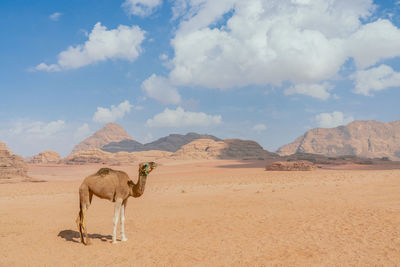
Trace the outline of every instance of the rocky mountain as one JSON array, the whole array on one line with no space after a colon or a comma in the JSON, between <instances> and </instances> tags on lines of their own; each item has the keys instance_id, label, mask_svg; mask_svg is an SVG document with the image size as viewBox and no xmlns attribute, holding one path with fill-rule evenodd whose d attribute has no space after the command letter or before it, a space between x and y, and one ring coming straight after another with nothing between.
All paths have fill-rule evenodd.
<instances>
[{"instance_id":1,"label":"rocky mountain","mask_svg":"<svg viewBox=\"0 0 400 267\"><path fill-rule=\"evenodd\" d=\"M262 148L257 142L248 140L232 139L228 139L221 141L217 141L210 139L199 139L182 146L182 148L171 155L172 158L185 160L196 159L263 159L273 157L277 157L277 155L273 153L267 151Z\"/></svg>"},{"instance_id":2,"label":"rocky mountain","mask_svg":"<svg viewBox=\"0 0 400 267\"><path fill-rule=\"evenodd\" d=\"M212 135L192 133L185 134L187 135L174 134L161 138L153 142L145 144L142 144L134 140L123 140L119 142L112 142L103 146L101 149L104 151L114 153L122 151L130 152L139 151L160 150L164 151L175 152L179 150L183 146L195 140L200 139L209 139L217 141L222 140Z\"/></svg>"},{"instance_id":3,"label":"rocky mountain","mask_svg":"<svg viewBox=\"0 0 400 267\"><path fill-rule=\"evenodd\" d=\"M309 153L335 157L337 156L350 155L369 158L379 158L386 157L392 160L400 160L400 120L386 123L377 121L370 120L368 121L355 121L345 126L341 126L334 128L316 128L308 131L293 142L278 149L277 153L282 156L297 153Z\"/></svg>"},{"instance_id":4,"label":"rocky mountain","mask_svg":"<svg viewBox=\"0 0 400 267\"><path fill-rule=\"evenodd\" d=\"M59 163L59 162L61 159L60 154L55 151L51 151L47 150L48 151L41 152L37 155L34 156L30 158L29 162L31 163L40 164L54 164Z\"/></svg>"},{"instance_id":5,"label":"rocky mountain","mask_svg":"<svg viewBox=\"0 0 400 267\"><path fill-rule=\"evenodd\" d=\"M26 177L27 175L27 164L26 164L21 156L15 155L7 147L4 143L0 142L0 179L4 178L7 179L15 177Z\"/></svg>"},{"instance_id":6,"label":"rocky mountain","mask_svg":"<svg viewBox=\"0 0 400 267\"><path fill-rule=\"evenodd\" d=\"M120 125L113 123L108 123L101 129L95 132L94 134L75 146L72 152L73 153L80 151L88 150L93 149L99 149L103 147L103 146L112 142L118 142L124 140L134 140Z\"/></svg>"}]
</instances>

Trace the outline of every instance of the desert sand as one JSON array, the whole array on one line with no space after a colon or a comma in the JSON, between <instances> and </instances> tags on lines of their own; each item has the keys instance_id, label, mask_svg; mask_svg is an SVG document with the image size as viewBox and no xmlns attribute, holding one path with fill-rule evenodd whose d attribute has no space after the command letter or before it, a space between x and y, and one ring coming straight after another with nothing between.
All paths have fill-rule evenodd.
<instances>
[{"instance_id":1,"label":"desert sand","mask_svg":"<svg viewBox=\"0 0 400 267\"><path fill-rule=\"evenodd\" d=\"M94 198L87 215L88 231L93 243L88 247L80 243L75 221L79 209L78 194L79 185L85 176L94 172L105 165L70 166L62 165L29 165L29 174L35 182L0 183L0 266L223 266L396 266L400 264L400 170L319 170L307 172L281 172L265 171L263 162L219 161L166 161L149 176L144 195L137 199L130 198L127 209L126 232L129 241L111 244L113 210L114 204L108 201ZM124 170L136 181L137 165L112 167Z\"/></svg>"}]
</instances>

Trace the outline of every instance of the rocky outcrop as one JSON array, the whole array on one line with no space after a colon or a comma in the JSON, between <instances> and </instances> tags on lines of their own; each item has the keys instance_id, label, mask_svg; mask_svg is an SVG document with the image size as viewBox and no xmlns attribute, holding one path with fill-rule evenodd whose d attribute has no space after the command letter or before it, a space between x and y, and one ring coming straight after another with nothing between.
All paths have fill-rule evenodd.
<instances>
[{"instance_id":1,"label":"rocky outcrop","mask_svg":"<svg viewBox=\"0 0 400 267\"><path fill-rule=\"evenodd\" d=\"M55 164L59 163L61 159L60 154L55 151L48 151L50 150L39 153L39 154L32 157L29 161L30 163L41 164Z\"/></svg>"},{"instance_id":2,"label":"rocky outcrop","mask_svg":"<svg viewBox=\"0 0 400 267\"><path fill-rule=\"evenodd\" d=\"M202 159L216 159L220 158L222 153L221 151L227 147L226 143L222 141L215 141L211 139L198 139L187 144L183 146L179 150L172 154L172 158L183 160Z\"/></svg>"},{"instance_id":3,"label":"rocky outcrop","mask_svg":"<svg viewBox=\"0 0 400 267\"><path fill-rule=\"evenodd\" d=\"M290 162L278 161L276 162L270 163L270 164L266 166L266 170L271 171L308 171L315 170L316 166L312 163L307 161L292 161Z\"/></svg>"},{"instance_id":4,"label":"rocky outcrop","mask_svg":"<svg viewBox=\"0 0 400 267\"><path fill-rule=\"evenodd\" d=\"M137 159L134 157L129 155L129 153L123 157L120 155L118 155L120 161L115 161L113 153L106 152L99 149L90 149L88 150L79 151L72 153L62 160L62 163L69 164L85 165L86 164L111 164L128 163L133 162Z\"/></svg>"},{"instance_id":5,"label":"rocky outcrop","mask_svg":"<svg viewBox=\"0 0 400 267\"><path fill-rule=\"evenodd\" d=\"M275 154L263 149L257 142L249 140L231 139L225 139L224 142L228 146L222 150L222 154L220 158L223 159L260 159L275 158L278 156Z\"/></svg>"},{"instance_id":6,"label":"rocky outcrop","mask_svg":"<svg viewBox=\"0 0 400 267\"><path fill-rule=\"evenodd\" d=\"M103 146L101 150L114 153L122 151L131 152L139 151L160 150L164 151L175 152L179 150L183 146L195 140L202 139L210 139L216 141L222 140L212 135L192 133L185 134L187 135L174 134L164 137L150 143L144 144L138 142L133 140L123 140L119 142L112 142Z\"/></svg>"},{"instance_id":7,"label":"rocky outcrop","mask_svg":"<svg viewBox=\"0 0 400 267\"><path fill-rule=\"evenodd\" d=\"M87 138L83 141L74 147L72 153L79 152L77 151L82 151L94 149L99 149L103 147L103 146L112 142L118 142L124 140L134 140L120 125L113 123L108 123L101 129L96 132L91 136Z\"/></svg>"},{"instance_id":8,"label":"rocky outcrop","mask_svg":"<svg viewBox=\"0 0 400 267\"><path fill-rule=\"evenodd\" d=\"M26 164L21 156L15 155L10 151L4 143L0 142L0 179L4 179L3 178L7 179L17 177L26 177L27 175L27 164Z\"/></svg>"},{"instance_id":9,"label":"rocky outcrop","mask_svg":"<svg viewBox=\"0 0 400 267\"><path fill-rule=\"evenodd\" d=\"M107 152L97 149L91 149L93 150L79 151L71 154L60 162L67 164L77 165L94 164L104 164L115 165L136 163L139 161L153 161L162 158L168 158L171 153L163 151L156 151L134 152L123 152L113 153Z\"/></svg>"},{"instance_id":10,"label":"rocky outcrop","mask_svg":"<svg viewBox=\"0 0 400 267\"><path fill-rule=\"evenodd\" d=\"M262 159L269 158L277 156L276 155L263 149L257 142L247 140L233 139L227 139L223 141L216 141L209 139L199 139L189 143L173 154L171 157L177 159L247 159Z\"/></svg>"},{"instance_id":11,"label":"rocky outcrop","mask_svg":"<svg viewBox=\"0 0 400 267\"><path fill-rule=\"evenodd\" d=\"M335 156L351 155L368 158L381 158L386 157L393 160L400 160L400 120L387 123L375 121L355 121L345 126L341 126L334 128L318 128L307 131L304 135L298 138L293 142L280 148L277 153L283 156L298 153L309 153L337 157Z\"/></svg>"}]
</instances>

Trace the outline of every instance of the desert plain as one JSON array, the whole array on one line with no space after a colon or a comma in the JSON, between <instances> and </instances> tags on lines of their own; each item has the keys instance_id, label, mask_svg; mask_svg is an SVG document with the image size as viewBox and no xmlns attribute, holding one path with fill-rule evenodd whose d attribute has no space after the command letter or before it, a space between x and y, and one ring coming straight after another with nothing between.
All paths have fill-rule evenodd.
<instances>
[{"instance_id":1,"label":"desert plain","mask_svg":"<svg viewBox=\"0 0 400 267\"><path fill-rule=\"evenodd\" d=\"M32 179L28 182L9 179L0 183L0 266L335 266L400 266L400 170L367 170L346 168L334 170L296 171L289 172L265 171L265 163L261 161L210 160L206 161L182 161L166 160L149 176L143 197L129 199L126 214L126 228L127 242L111 243L114 203L94 197L87 215L87 225L92 244L88 246L81 244L75 222L79 210L78 189L85 176L95 172L105 165L40 165L30 164L28 174ZM133 180L137 180L137 164L111 167L126 171Z\"/></svg>"}]
</instances>

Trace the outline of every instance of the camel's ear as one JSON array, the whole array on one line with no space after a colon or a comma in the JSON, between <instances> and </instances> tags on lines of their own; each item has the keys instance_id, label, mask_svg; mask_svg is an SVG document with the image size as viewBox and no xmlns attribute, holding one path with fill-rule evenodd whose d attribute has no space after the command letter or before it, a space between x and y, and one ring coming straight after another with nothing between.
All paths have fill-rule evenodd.
<instances>
[{"instance_id":1,"label":"camel's ear","mask_svg":"<svg viewBox=\"0 0 400 267\"><path fill-rule=\"evenodd\" d=\"M129 186L133 186L134 185L133 181L130 180L127 182Z\"/></svg>"}]
</instances>

